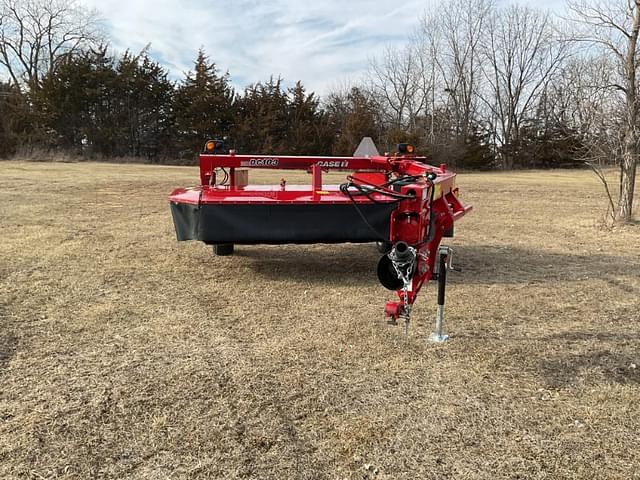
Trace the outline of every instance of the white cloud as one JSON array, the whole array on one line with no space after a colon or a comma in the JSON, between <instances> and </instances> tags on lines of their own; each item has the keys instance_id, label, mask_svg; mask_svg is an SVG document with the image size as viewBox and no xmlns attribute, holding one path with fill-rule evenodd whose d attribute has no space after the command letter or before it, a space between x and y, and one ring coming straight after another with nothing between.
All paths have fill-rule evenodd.
<instances>
[{"instance_id":1,"label":"white cloud","mask_svg":"<svg viewBox=\"0 0 640 480\"><path fill-rule=\"evenodd\" d=\"M367 68L369 58L378 53L386 44L403 44L416 27L426 5L425 0L411 0L400 2L389 0L320 0L312 1L278 0L265 1L251 0L191 0L187 1L167 0L142 0L112 1L84 0L88 5L97 8L105 20L105 29L115 48L121 50L128 48L136 51L151 43L151 55L171 70L172 75L178 78L190 68L201 45L222 71L229 71L233 84L241 88L251 83L268 79L270 75L281 75L289 85L300 79L308 89L322 93L332 86L357 77ZM537 0L546 5L560 0Z\"/></svg>"},{"instance_id":2,"label":"white cloud","mask_svg":"<svg viewBox=\"0 0 640 480\"><path fill-rule=\"evenodd\" d=\"M332 0L309 3L290 0L278 0L267 2L251 0L230 1L216 0L194 0L183 2L172 0L159 0L152 3L145 0L111 1L85 0L87 5L98 9L105 21L105 30L116 50L129 48L136 51L151 43L151 55L170 69L174 76L181 77L182 72L190 69L198 50L201 46L222 71L229 70L234 85L239 87L275 76L281 75L289 85L300 79L308 89L321 92L341 79L359 75L367 67L368 59L388 43L403 43L416 25L421 14L423 1L411 0L399 7L397 2L385 0L367 1L343 1Z\"/></svg>"}]
</instances>

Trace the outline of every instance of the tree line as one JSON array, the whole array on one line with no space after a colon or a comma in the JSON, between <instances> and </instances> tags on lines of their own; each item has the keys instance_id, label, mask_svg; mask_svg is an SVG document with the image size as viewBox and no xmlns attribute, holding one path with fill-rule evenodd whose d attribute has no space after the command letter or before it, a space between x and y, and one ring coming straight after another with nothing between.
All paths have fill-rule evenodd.
<instances>
[{"instance_id":1,"label":"tree line","mask_svg":"<svg viewBox=\"0 0 640 480\"><path fill-rule=\"evenodd\" d=\"M608 190L612 216L629 219L639 144L636 81L640 0L567 0L568 13L564 18L524 5L502 5L493 0L452 0L431 5L404 46L388 48L370 60L368 72L351 86L328 92L321 98L298 82L288 89L280 77L272 77L237 91L231 81L201 49L191 71L178 81L145 51L111 54L103 36L96 33L97 13L86 9L78 1L0 0L0 66L4 67L8 81L0 84L0 157L33 148L50 151L62 151L93 158L135 157L155 162L191 162L207 137L227 137L227 145L241 152L275 154L350 155L362 137L371 136L382 151L391 151L396 143L410 141L422 152L455 168L504 169L591 166L597 173L602 165L620 165L621 176L620 191Z\"/></svg>"},{"instance_id":2,"label":"tree line","mask_svg":"<svg viewBox=\"0 0 640 480\"><path fill-rule=\"evenodd\" d=\"M201 49L193 68L180 83L172 81L164 67L150 58L146 51L136 54L127 51L118 57L109 54L107 47L101 46L68 56L60 61L55 71L44 76L37 87L22 92L14 86L3 83L1 100L2 124L2 154L7 155L33 148L81 155L91 158L112 158L137 157L151 162L192 163L207 138L226 138L228 146L247 152L315 154L330 154L342 148L340 142L335 140L337 125L350 107L335 109L335 114L330 115L323 109L314 93L308 93L300 82L290 88L284 88L282 79L274 78L248 86L242 93L236 92L231 85L229 75L221 74Z\"/></svg>"}]
</instances>

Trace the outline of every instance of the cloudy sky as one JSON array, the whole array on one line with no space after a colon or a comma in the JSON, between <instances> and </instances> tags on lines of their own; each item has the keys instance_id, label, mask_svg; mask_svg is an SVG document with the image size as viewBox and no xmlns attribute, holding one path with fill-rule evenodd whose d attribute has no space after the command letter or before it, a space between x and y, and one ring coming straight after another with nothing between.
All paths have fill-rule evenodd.
<instances>
[{"instance_id":1,"label":"cloudy sky","mask_svg":"<svg viewBox=\"0 0 640 480\"><path fill-rule=\"evenodd\" d=\"M417 24L428 3L424 0L395 1L391 0L171 0L83 0L85 4L97 8L104 20L104 29L117 50L139 50L149 43L151 56L169 68L173 77L178 78L191 67L198 49L202 47L222 71L229 71L233 85L240 88L257 81L268 79L270 75L281 75L289 85L300 79L308 89L320 93L358 78L366 68L370 59L389 44L402 44ZM564 0L517 0L541 8L560 9Z\"/></svg>"}]
</instances>

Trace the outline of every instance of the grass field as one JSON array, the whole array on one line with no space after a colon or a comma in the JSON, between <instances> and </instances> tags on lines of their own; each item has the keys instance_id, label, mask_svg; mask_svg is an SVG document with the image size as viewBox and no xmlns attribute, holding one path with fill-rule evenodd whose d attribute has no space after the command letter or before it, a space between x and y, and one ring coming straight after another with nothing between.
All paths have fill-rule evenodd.
<instances>
[{"instance_id":1,"label":"grass field","mask_svg":"<svg viewBox=\"0 0 640 480\"><path fill-rule=\"evenodd\" d=\"M604 229L597 224L605 209L600 185L590 172L564 171L459 175L464 200L475 205L475 211L459 223L451 244L462 273L451 274L446 312L450 342L442 346L426 342L435 313L435 286L424 289L414 309L410 337L383 322L383 303L394 296L376 283L377 253L372 245L240 246L233 257L215 257L202 243L176 243L167 198L173 187L197 182L196 168L118 165L4 162L0 170L0 478L289 479L640 479L640 225Z\"/></svg>"}]
</instances>

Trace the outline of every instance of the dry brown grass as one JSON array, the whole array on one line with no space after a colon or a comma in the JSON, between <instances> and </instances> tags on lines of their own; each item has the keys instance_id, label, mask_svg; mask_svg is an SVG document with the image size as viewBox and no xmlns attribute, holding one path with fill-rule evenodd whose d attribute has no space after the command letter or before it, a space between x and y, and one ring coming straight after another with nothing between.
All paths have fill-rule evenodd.
<instances>
[{"instance_id":1,"label":"dry brown grass","mask_svg":"<svg viewBox=\"0 0 640 480\"><path fill-rule=\"evenodd\" d=\"M447 309L450 343L439 347L424 341L432 327L435 297L432 285L417 300L410 337L383 323L382 306L392 295L377 284L374 271L378 255L372 245L239 247L234 257L215 257L202 243L176 243L166 198L172 187L197 182L195 168L94 164L42 164L10 162L0 164L0 478L80 478L459 479L619 479L640 478L640 226L603 229L596 225L605 208L600 186L590 172L534 172L503 174L464 174L459 180L466 198L477 210L459 224L453 246L463 273L451 275Z\"/></svg>"}]
</instances>

